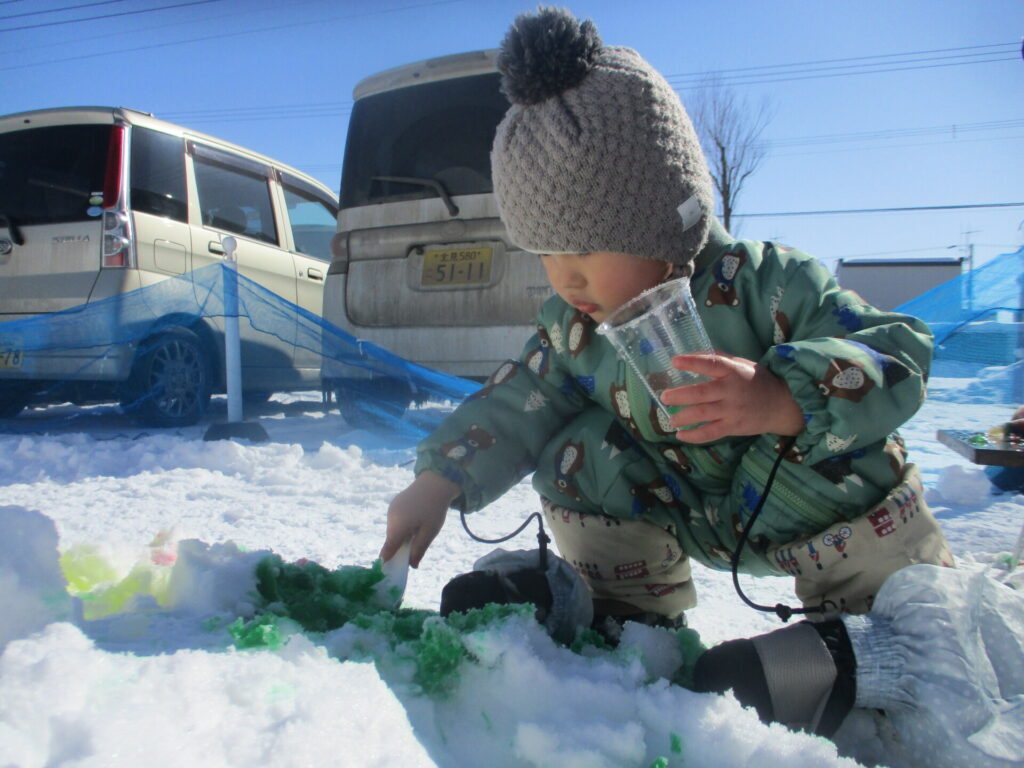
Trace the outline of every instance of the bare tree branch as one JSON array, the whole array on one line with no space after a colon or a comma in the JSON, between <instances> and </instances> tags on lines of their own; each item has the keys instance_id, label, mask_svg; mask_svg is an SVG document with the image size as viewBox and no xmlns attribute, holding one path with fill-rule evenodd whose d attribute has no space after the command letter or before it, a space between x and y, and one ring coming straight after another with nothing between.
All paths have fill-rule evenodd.
<instances>
[{"instance_id":1,"label":"bare tree branch","mask_svg":"<svg viewBox=\"0 0 1024 768\"><path fill-rule=\"evenodd\" d=\"M721 206L721 216L724 227L731 231L733 213L736 207L736 202L747 180L757 170L767 153L761 135L774 116L774 109L766 97L758 105L752 105L725 86L717 76L709 76L702 85L687 98L687 108L702 144Z\"/></svg>"}]
</instances>

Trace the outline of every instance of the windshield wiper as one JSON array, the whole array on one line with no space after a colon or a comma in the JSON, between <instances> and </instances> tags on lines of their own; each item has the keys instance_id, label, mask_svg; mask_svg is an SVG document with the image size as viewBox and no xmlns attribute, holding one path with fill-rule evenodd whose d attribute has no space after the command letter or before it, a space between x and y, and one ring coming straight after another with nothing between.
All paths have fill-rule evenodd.
<instances>
[{"instance_id":1,"label":"windshield wiper","mask_svg":"<svg viewBox=\"0 0 1024 768\"><path fill-rule=\"evenodd\" d=\"M388 182L401 183L423 186L433 189L443 201L451 217L458 216L459 210L452 200L450 195L441 183L435 179L412 177L384 176L373 176L372 180Z\"/></svg>"},{"instance_id":2,"label":"windshield wiper","mask_svg":"<svg viewBox=\"0 0 1024 768\"><path fill-rule=\"evenodd\" d=\"M19 246L24 245L24 238L20 228L14 218L7 214L0 213L0 224L6 224L12 240Z\"/></svg>"}]
</instances>

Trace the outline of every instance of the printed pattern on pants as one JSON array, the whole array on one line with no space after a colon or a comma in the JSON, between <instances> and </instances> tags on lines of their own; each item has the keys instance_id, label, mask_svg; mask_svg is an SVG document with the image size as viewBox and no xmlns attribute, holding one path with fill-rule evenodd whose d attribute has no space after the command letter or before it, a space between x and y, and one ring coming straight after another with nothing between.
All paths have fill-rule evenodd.
<instances>
[{"instance_id":1,"label":"printed pattern on pants","mask_svg":"<svg viewBox=\"0 0 1024 768\"><path fill-rule=\"evenodd\" d=\"M796 594L805 607L824 606L831 613L863 614L869 612L875 596L885 580L896 571L913 564L928 564L953 567L954 558L939 525L924 500L919 471L914 463L903 466L903 481L892 490L882 502L864 515L853 520L837 523L813 536L769 549L769 553L779 568L795 577Z\"/></svg>"},{"instance_id":2,"label":"printed pattern on pants","mask_svg":"<svg viewBox=\"0 0 1024 768\"><path fill-rule=\"evenodd\" d=\"M623 520L605 515L580 513L542 498L543 511L559 553L581 576L590 589L595 600L614 600L635 606L638 611L648 611L674 618L696 604L696 593L692 582L689 558L682 550L674 532L641 520Z\"/></svg>"}]
</instances>

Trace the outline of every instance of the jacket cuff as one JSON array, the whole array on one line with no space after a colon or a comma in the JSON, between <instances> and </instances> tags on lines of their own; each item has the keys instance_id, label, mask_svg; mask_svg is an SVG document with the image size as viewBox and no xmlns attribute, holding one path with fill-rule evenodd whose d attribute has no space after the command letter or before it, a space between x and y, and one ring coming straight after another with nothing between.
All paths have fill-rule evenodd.
<instances>
[{"instance_id":1,"label":"jacket cuff","mask_svg":"<svg viewBox=\"0 0 1024 768\"><path fill-rule=\"evenodd\" d=\"M898 685L903 665L903 659L889 620L878 616L866 615L843 615L843 619L856 659L856 707L884 709L897 701L903 701Z\"/></svg>"},{"instance_id":2,"label":"jacket cuff","mask_svg":"<svg viewBox=\"0 0 1024 768\"><path fill-rule=\"evenodd\" d=\"M819 389L817 380L794 359L802 352L790 345L778 345L769 349L759 362L783 380L804 417L805 429L797 436L797 447L805 454L818 445L832 428L832 417L825 398Z\"/></svg>"},{"instance_id":3,"label":"jacket cuff","mask_svg":"<svg viewBox=\"0 0 1024 768\"><path fill-rule=\"evenodd\" d=\"M449 507L462 512L471 512L480 509L483 505L483 497L480 488L464 470L459 463L442 456L429 452L421 452L418 457L414 469L414 475L418 475L427 470L431 471L453 482L462 489L462 493L450 503Z\"/></svg>"}]
</instances>

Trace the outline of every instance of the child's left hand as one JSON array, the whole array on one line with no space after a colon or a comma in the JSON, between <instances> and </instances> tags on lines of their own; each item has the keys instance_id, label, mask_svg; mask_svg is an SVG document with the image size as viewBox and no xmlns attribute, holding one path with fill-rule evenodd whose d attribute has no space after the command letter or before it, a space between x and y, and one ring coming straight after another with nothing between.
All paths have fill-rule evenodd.
<instances>
[{"instance_id":1,"label":"child's left hand","mask_svg":"<svg viewBox=\"0 0 1024 768\"><path fill-rule=\"evenodd\" d=\"M729 436L754 435L769 433L781 435L796 435L804 429L803 415L784 381L765 367L745 358L722 353L675 356L672 361L675 368L709 376L711 381L664 390L661 397L663 404L688 406L671 416L670 423L675 428L697 423L702 425L676 434L678 440L689 443L703 443Z\"/></svg>"}]
</instances>

